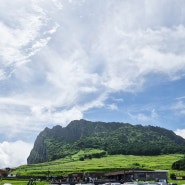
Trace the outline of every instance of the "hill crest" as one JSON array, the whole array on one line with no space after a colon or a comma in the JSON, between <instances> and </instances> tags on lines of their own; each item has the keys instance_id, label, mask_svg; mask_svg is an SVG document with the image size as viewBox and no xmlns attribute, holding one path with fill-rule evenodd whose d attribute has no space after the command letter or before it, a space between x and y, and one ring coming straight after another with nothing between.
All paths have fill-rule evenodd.
<instances>
[{"instance_id":1,"label":"hill crest","mask_svg":"<svg viewBox=\"0 0 185 185\"><path fill-rule=\"evenodd\" d=\"M107 154L113 155L114 154L149 155L169 154L176 153L185 153L185 140L181 137L176 135L173 131L165 129L160 127L136 125L132 125L128 123L112 122L93 122L85 120L76 120L71 122L65 127L58 125L54 126L52 129L46 128L38 135L35 141L34 146L27 160L27 164L33 164L43 162L50 161L72 155L79 151L88 148L104 150Z\"/></svg>"}]
</instances>

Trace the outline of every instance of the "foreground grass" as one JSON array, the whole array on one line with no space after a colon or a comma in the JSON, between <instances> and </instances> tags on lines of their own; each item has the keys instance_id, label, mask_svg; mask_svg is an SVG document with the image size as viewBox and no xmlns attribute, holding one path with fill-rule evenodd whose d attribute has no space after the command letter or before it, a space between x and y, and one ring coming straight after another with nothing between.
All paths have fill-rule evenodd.
<instances>
[{"instance_id":1,"label":"foreground grass","mask_svg":"<svg viewBox=\"0 0 185 185\"><path fill-rule=\"evenodd\" d=\"M0 185L3 185L5 183L11 183L13 185L27 185L28 181L29 180L11 180L3 179L0 183ZM36 184L39 185L49 185L50 183L45 181L39 182L40 181L36 181Z\"/></svg>"},{"instance_id":2,"label":"foreground grass","mask_svg":"<svg viewBox=\"0 0 185 185\"><path fill-rule=\"evenodd\" d=\"M59 176L68 174L72 173L83 172L105 172L116 171L126 169L132 169L155 170L169 170L170 173L180 174L181 175L185 175L185 171L175 171L171 170L172 163L182 158L185 155L179 154L162 155L156 156L144 156L122 155L112 155L100 158L85 159L84 161L80 161L79 158L80 156L84 155L84 151L80 151L79 153L67 158L57 160L50 162L36 164L32 165L27 165L21 166L13 173L18 175L27 176ZM94 151L88 151L93 153Z\"/></svg>"}]
</instances>

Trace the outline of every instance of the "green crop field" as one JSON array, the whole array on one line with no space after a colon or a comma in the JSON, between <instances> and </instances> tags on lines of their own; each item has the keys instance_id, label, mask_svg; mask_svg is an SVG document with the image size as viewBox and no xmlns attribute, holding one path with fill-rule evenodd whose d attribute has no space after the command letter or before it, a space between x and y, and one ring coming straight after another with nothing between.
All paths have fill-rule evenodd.
<instances>
[{"instance_id":1,"label":"green crop field","mask_svg":"<svg viewBox=\"0 0 185 185\"><path fill-rule=\"evenodd\" d=\"M72 173L83 172L105 172L116 171L126 169L133 169L154 170L169 170L170 173L174 173L180 175L185 175L185 171L172 171L171 169L172 163L184 157L184 155L180 154L161 155L157 156L144 156L122 155L112 155L99 158L86 159L82 161L78 159L81 158L80 157L90 153L97 152L97 150L91 150L87 151L81 151L73 156L68 157L63 159L55 160L55 161L36 164L30 165L26 165L18 167L13 173L16 174L26 176L49 176L47 175L54 176L59 176L68 174Z\"/></svg>"}]
</instances>

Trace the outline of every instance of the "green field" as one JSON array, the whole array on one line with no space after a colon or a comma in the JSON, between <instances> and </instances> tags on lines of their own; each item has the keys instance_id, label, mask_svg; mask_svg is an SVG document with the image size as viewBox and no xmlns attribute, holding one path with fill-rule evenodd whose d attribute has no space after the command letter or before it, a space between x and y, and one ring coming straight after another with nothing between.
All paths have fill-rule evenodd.
<instances>
[{"instance_id":1,"label":"green field","mask_svg":"<svg viewBox=\"0 0 185 185\"><path fill-rule=\"evenodd\" d=\"M27 185L28 181L29 180L9 180L5 179L1 181L0 184L1 185L3 185L5 183L11 183L13 185ZM42 182L36 181L36 185L48 185L51 183L44 181Z\"/></svg>"},{"instance_id":2,"label":"green field","mask_svg":"<svg viewBox=\"0 0 185 185\"><path fill-rule=\"evenodd\" d=\"M100 158L95 158L82 160L78 160L82 157L86 155L95 153L102 152L102 150L94 150L88 149L90 150L81 151L75 155L54 161L30 165L24 165L17 168L13 173L14 174L22 176L58 176L81 172L106 172L123 170L132 169L155 170L169 170L169 182L170 180L170 174L174 174L177 176L185 176L185 171L175 171L171 169L172 164L176 161L183 158L185 156L182 154L174 154L154 156L145 156L123 155L108 155L104 157ZM14 185L26 185L28 181L18 181L15 180L10 182ZM41 185L48 184L48 182L37 182L37 185ZM185 184L185 181L176 181L177 184ZM6 180L2 180L1 184L9 181Z\"/></svg>"},{"instance_id":3,"label":"green field","mask_svg":"<svg viewBox=\"0 0 185 185\"><path fill-rule=\"evenodd\" d=\"M18 167L13 173L18 175L25 176L59 176L68 174L72 173L83 172L98 172L96 171L104 172L117 171L125 169L132 169L155 170L169 170L169 176L173 173L179 176L185 176L185 171L175 171L171 170L172 163L184 157L184 154L174 154L154 156L144 156L122 155L112 155L100 158L85 159L83 162L78 159L86 154L92 153L103 152L96 150L87 150L85 151L81 151L77 154L66 158L57 160L50 162L41 163L32 165L26 165ZM14 185L26 185L29 180L11 180L3 179L0 184L4 185L3 184L8 182ZM178 184L185 184L185 181L179 180L173 181L168 178L169 182L174 182ZM47 185L50 183L45 181L41 182L37 181L37 185Z\"/></svg>"},{"instance_id":4,"label":"green field","mask_svg":"<svg viewBox=\"0 0 185 185\"><path fill-rule=\"evenodd\" d=\"M174 154L154 156L144 156L122 155L109 155L105 157L99 158L86 159L82 161L78 159L86 154L94 152L98 152L98 150L91 150L87 151L81 151L77 154L66 158L57 160L50 162L41 163L32 165L26 165L18 167L13 173L23 176L49 176L47 175L54 176L59 176L68 174L72 173L83 172L105 172L116 171L126 169L132 169L155 170L169 170L169 173L174 173L180 175L185 175L185 171L172 171L171 169L172 163L180 159L185 156L182 154Z\"/></svg>"}]
</instances>

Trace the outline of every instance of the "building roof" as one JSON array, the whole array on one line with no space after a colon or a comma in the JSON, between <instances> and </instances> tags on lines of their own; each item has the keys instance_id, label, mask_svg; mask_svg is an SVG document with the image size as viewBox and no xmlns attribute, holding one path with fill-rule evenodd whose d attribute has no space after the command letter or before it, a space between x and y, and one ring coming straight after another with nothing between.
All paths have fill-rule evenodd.
<instances>
[{"instance_id":1,"label":"building roof","mask_svg":"<svg viewBox=\"0 0 185 185\"><path fill-rule=\"evenodd\" d=\"M111 176L125 174L129 174L134 172L135 173L160 173L158 172L162 173L166 173L169 171L167 170L154 170L156 171L150 170L136 170L132 169L134 170L126 170L111 172L105 173L105 176Z\"/></svg>"}]
</instances>

